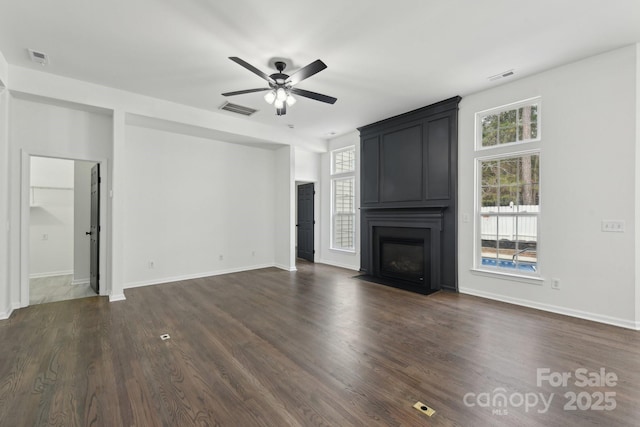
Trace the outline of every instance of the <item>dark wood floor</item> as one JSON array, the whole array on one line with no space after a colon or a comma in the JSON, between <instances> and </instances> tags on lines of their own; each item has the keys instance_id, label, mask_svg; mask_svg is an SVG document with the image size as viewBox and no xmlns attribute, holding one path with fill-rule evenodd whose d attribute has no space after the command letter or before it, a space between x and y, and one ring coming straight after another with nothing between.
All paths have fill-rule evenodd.
<instances>
[{"instance_id":1,"label":"dark wood floor","mask_svg":"<svg viewBox=\"0 0 640 427\"><path fill-rule=\"evenodd\" d=\"M56 425L61 426L233 426L422 425L499 426L640 425L640 333L458 294L439 292L428 297L354 279L355 272L305 262L296 273L267 269L127 290L127 301L112 303L99 297L39 305L16 311L9 320L0 323L0 426ZM572 377L566 387L537 386L536 369L574 373L578 368L616 373L616 386L578 387ZM598 393L614 393L615 410L565 410L567 392L590 394L579 397L581 406L598 402ZM520 400L542 395L546 400L555 394L546 413L542 402L527 409ZM437 411L431 419L411 406L419 400ZM159 337L166 332L172 337L165 342ZM506 406L497 398L506 395Z\"/></svg>"}]
</instances>

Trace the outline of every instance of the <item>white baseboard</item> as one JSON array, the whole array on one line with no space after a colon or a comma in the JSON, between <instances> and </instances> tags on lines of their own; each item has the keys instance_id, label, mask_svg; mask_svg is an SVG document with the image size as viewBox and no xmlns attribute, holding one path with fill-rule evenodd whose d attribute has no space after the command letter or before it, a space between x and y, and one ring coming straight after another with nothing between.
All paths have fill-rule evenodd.
<instances>
[{"instance_id":1,"label":"white baseboard","mask_svg":"<svg viewBox=\"0 0 640 427\"><path fill-rule=\"evenodd\" d=\"M330 261L322 259L316 259L315 262L332 266L351 270L355 271L359 271L359 267L356 267L352 265L343 264L332 261Z\"/></svg>"},{"instance_id":2,"label":"white baseboard","mask_svg":"<svg viewBox=\"0 0 640 427\"><path fill-rule=\"evenodd\" d=\"M6 310L2 311L0 311L0 321L9 319L14 309L12 308L14 307L10 307Z\"/></svg>"},{"instance_id":3,"label":"white baseboard","mask_svg":"<svg viewBox=\"0 0 640 427\"><path fill-rule=\"evenodd\" d=\"M73 279L71 283L71 285L85 285L90 284L90 279L88 278L84 279Z\"/></svg>"},{"instance_id":4,"label":"white baseboard","mask_svg":"<svg viewBox=\"0 0 640 427\"><path fill-rule=\"evenodd\" d=\"M554 313L602 323L634 330L640 330L640 322L583 311L526 300L487 292L479 291L475 289L460 287L459 292L465 294L476 296L484 298L508 303L526 307Z\"/></svg>"},{"instance_id":5,"label":"white baseboard","mask_svg":"<svg viewBox=\"0 0 640 427\"><path fill-rule=\"evenodd\" d=\"M257 265L239 268L228 269L179 276L175 276L163 278L159 278L135 282L125 284L123 289L128 289L133 288L167 283L185 280L189 280L214 276L258 269L274 267L274 264L260 264L262 265Z\"/></svg>"},{"instance_id":6,"label":"white baseboard","mask_svg":"<svg viewBox=\"0 0 640 427\"><path fill-rule=\"evenodd\" d=\"M113 302L122 301L126 300L124 293L120 293L122 294L113 294L109 295L109 302Z\"/></svg>"},{"instance_id":7,"label":"white baseboard","mask_svg":"<svg viewBox=\"0 0 640 427\"><path fill-rule=\"evenodd\" d=\"M0 321L9 319L14 310L21 308L20 304L16 303L12 303L5 311L0 312Z\"/></svg>"},{"instance_id":8,"label":"white baseboard","mask_svg":"<svg viewBox=\"0 0 640 427\"><path fill-rule=\"evenodd\" d=\"M31 279L49 277L62 276L67 275L71 275L73 274L73 270L69 271L57 271L53 272L37 273L30 274L29 277Z\"/></svg>"},{"instance_id":9,"label":"white baseboard","mask_svg":"<svg viewBox=\"0 0 640 427\"><path fill-rule=\"evenodd\" d=\"M294 265L294 267L287 267L283 265L279 264L275 264L272 266L286 271L293 272L297 271L297 269Z\"/></svg>"}]
</instances>

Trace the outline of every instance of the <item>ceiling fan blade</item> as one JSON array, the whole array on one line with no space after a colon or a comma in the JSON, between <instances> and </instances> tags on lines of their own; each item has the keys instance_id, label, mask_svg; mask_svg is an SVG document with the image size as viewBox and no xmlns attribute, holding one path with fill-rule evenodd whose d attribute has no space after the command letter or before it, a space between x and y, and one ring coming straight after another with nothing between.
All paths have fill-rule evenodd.
<instances>
[{"instance_id":1,"label":"ceiling fan blade","mask_svg":"<svg viewBox=\"0 0 640 427\"><path fill-rule=\"evenodd\" d=\"M222 93L223 96L231 96L256 92L267 91L272 89L268 88L260 88L258 89L252 89L236 91L230 92Z\"/></svg>"},{"instance_id":2,"label":"ceiling fan blade","mask_svg":"<svg viewBox=\"0 0 640 427\"><path fill-rule=\"evenodd\" d=\"M243 60L237 57L229 57L229 59L233 61L247 69L262 78L270 83L275 83L274 79L273 79L268 75L250 64Z\"/></svg>"},{"instance_id":3,"label":"ceiling fan blade","mask_svg":"<svg viewBox=\"0 0 640 427\"><path fill-rule=\"evenodd\" d=\"M305 90L293 87L289 90L297 95L315 100L331 104L333 104L338 100L336 98L318 93Z\"/></svg>"},{"instance_id":4,"label":"ceiling fan blade","mask_svg":"<svg viewBox=\"0 0 640 427\"><path fill-rule=\"evenodd\" d=\"M323 70L327 67L325 63L318 59L297 71L293 74L287 79L287 83L294 85L307 78Z\"/></svg>"}]
</instances>

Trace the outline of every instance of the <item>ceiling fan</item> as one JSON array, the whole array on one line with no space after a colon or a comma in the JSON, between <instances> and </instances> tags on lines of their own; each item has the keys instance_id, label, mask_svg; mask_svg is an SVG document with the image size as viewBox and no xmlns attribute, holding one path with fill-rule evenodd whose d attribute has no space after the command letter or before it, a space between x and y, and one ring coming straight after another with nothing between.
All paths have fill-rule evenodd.
<instances>
[{"instance_id":1,"label":"ceiling fan","mask_svg":"<svg viewBox=\"0 0 640 427\"><path fill-rule=\"evenodd\" d=\"M327 68L327 66L319 59L298 70L291 75L283 74L287 64L282 61L276 61L274 64L278 72L268 75L245 61L237 57L230 57L228 58L262 78L268 82L269 87L236 91L223 93L222 96L231 96L256 92L269 91L265 96L265 100L270 104L274 105L276 109L276 115L281 116L286 114L286 106L292 106L296 101L292 94L331 104L336 102L337 98L293 87L298 83L307 78Z\"/></svg>"}]
</instances>

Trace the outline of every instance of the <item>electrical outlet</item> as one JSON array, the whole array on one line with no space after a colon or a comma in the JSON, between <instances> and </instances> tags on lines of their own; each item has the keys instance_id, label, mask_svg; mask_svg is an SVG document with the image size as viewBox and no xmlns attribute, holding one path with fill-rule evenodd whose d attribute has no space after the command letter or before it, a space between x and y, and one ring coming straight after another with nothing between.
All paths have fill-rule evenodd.
<instances>
[{"instance_id":1,"label":"electrical outlet","mask_svg":"<svg viewBox=\"0 0 640 427\"><path fill-rule=\"evenodd\" d=\"M625 222L620 220L602 220L601 225L601 230L604 232L624 232L625 230Z\"/></svg>"},{"instance_id":2,"label":"electrical outlet","mask_svg":"<svg viewBox=\"0 0 640 427\"><path fill-rule=\"evenodd\" d=\"M42 234L42 240L45 241L49 239L49 235L47 234Z\"/></svg>"},{"instance_id":3,"label":"electrical outlet","mask_svg":"<svg viewBox=\"0 0 640 427\"><path fill-rule=\"evenodd\" d=\"M221 253L219 256L219 260L222 261L224 260L224 257Z\"/></svg>"},{"instance_id":4,"label":"electrical outlet","mask_svg":"<svg viewBox=\"0 0 640 427\"><path fill-rule=\"evenodd\" d=\"M251 252L251 255L254 256L256 255L256 251L255 250Z\"/></svg>"},{"instance_id":5,"label":"electrical outlet","mask_svg":"<svg viewBox=\"0 0 640 427\"><path fill-rule=\"evenodd\" d=\"M470 221L470 215L467 213L463 213L462 216L462 221L465 223L469 223Z\"/></svg>"},{"instance_id":6,"label":"electrical outlet","mask_svg":"<svg viewBox=\"0 0 640 427\"><path fill-rule=\"evenodd\" d=\"M155 267L155 262L151 260L149 261L148 262L148 269L154 269Z\"/></svg>"},{"instance_id":7,"label":"electrical outlet","mask_svg":"<svg viewBox=\"0 0 640 427\"><path fill-rule=\"evenodd\" d=\"M561 289L560 288L560 280L558 279L552 279L551 282L551 288L557 290Z\"/></svg>"}]
</instances>

